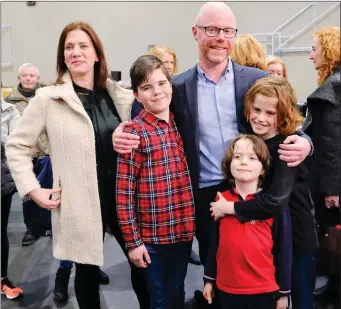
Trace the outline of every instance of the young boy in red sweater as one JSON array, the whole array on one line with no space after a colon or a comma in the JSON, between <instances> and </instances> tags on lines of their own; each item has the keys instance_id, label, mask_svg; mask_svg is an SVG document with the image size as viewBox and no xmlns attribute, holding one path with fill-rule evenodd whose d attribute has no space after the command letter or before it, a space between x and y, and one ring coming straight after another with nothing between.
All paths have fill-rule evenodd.
<instances>
[{"instance_id":1,"label":"young boy in red sweater","mask_svg":"<svg viewBox=\"0 0 341 309\"><path fill-rule=\"evenodd\" d=\"M287 207L279 217L242 223L234 216L226 216L216 221L212 229L211 241L204 274L205 286L203 293L208 302L211 303L216 289L222 309L286 309L288 305L288 296L290 292L292 243L291 233L290 214ZM255 194L259 191L264 177L270 166L270 156L267 146L259 137L252 135L239 135L232 143L223 161L223 171L227 179L233 183L233 189L223 192L223 197L229 201L249 200L255 198Z\"/></svg>"}]
</instances>

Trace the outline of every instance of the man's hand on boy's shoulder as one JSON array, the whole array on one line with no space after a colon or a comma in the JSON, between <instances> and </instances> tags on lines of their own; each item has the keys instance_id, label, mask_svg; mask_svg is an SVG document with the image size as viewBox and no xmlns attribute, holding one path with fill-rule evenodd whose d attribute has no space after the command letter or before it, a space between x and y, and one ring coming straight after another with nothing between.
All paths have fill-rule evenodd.
<instances>
[{"instance_id":1,"label":"man's hand on boy's shoulder","mask_svg":"<svg viewBox=\"0 0 341 309\"><path fill-rule=\"evenodd\" d=\"M280 159L288 163L288 167L294 167L298 165L304 161L306 157L310 154L311 150L311 144L306 138L296 135L292 135L287 137L279 147L281 148L278 151L280 155Z\"/></svg>"},{"instance_id":2,"label":"man's hand on boy's shoulder","mask_svg":"<svg viewBox=\"0 0 341 309\"><path fill-rule=\"evenodd\" d=\"M140 137L137 135L129 133L124 132L124 130L126 126L130 126L133 124L132 121L124 121L116 128L112 135L112 139L113 147L116 152L120 154L124 154L131 153L133 149L139 148L138 147L140 143Z\"/></svg>"},{"instance_id":3,"label":"man's hand on boy's shoulder","mask_svg":"<svg viewBox=\"0 0 341 309\"><path fill-rule=\"evenodd\" d=\"M143 244L138 247L131 249L129 249L128 254L130 260L134 265L138 267L145 268L151 263L151 260L148 252L144 244Z\"/></svg>"}]
</instances>

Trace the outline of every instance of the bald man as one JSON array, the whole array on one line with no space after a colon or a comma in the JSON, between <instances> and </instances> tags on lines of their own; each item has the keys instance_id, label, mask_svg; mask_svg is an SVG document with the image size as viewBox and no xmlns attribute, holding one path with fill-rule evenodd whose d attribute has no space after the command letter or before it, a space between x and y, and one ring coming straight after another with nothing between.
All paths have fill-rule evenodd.
<instances>
[{"instance_id":1,"label":"bald man","mask_svg":"<svg viewBox=\"0 0 341 309\"><path fill-rule=\"evenodd\" d=\"M210 209L210 203L215 200L218 191L225 191L231 186L225 181L221 168L221 164L225 151L232 140L240 133L252 133L251 127L244 116L244 97L247 91L257 79L267 76L266 72L260 70L239 65L231 60L229 56L233 48L237 30L236 19L230 7L222 2L208 2L202 6L192 27L192 34L197 43L199 60L195 66L182 74L173 77L173 95L172 108L178 128L183 140L187 159L190 170L196 208L196 234L199 244L199 251L201 262L205 264L207 257L210 238L210 229L213 221ZM227 204L230 214L234 214L242 222L273 217L281 213L281 197L273 196L273 192L264 191L257 194L256 202L242 201ZM281 159L288 162L291 166L295 166L302 162L311 151L311 145L307 136L302 137L295 135L288 138L287 142L292 144L281 145ZM138 138L134 135L123 132L124 127L130 123L124 122L115 131L113 135L113 142L115 150L120 153L128 153L139 145ZM142 106L135 100L132 113L132 118L138 114Z\"/></svg>"}]
</instances>

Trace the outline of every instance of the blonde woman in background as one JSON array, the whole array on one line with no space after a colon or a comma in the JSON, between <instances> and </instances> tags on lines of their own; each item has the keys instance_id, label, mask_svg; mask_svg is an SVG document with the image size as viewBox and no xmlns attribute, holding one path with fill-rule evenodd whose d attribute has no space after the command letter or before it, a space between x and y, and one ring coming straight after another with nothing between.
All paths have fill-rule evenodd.
<instances>
[{"instance_id":1,"label":"blonde woman in background","mask_svg":"<svg viewBox=\"0 0 341 309\"><path fill-rule=\"evenodd\" d=\"M165 46L159 46L155 45L150 49L148 54L156 57L160 59L164 64L168 71L170 75L174 75L178 73L178 62L177 57L174 51L169 48Z\"/></svg>"},{"instance_id":2,"label":"blonde woman in background","mask_svg":"<svg viewBox=\"0 0 341 309\"><path fill-rule=\"evenodd\" d=\"M266 57L266 64L267 70L266 70L269 74L269 75L273 77L277 77L282 78L280 77L288 78L287 69L286 63L279 57L270 55L272 56L270 56ZM306 115L306 111L307 107L306 102L306 101L301 103L299 102L297 103L297 107L302 116L305 117Z\"/></svg>"},{"instance_id":3,"label":"blonde woman in background","mask_svg":"<svg viewBox=\"0 0 341 309\"><path fill-rule=\"evenodd\" d=\"M246 34L242 34L236 38L235 45L232 51L231 56L232 60L238 63L238 64L250 67L254 67L266 71L266 64L265 57L266 59L265 51L262 45L251 35Z\"/></svg>"},{"instance_id":4,"label":"blonde woman in background","mask_svg":"<svg viewBox=\"0 0 341 309\"><path fill-rule=\"evenodd\" d=\"M286 64L280 57L274 56L268 56L266 59L266 65L267 69L266 69L269 74L274 77L283 77L287 78L287 69Z\"/></svg>"},{"instance_id":5,"label":"blonde woman in background","mask_svg":"<svg viewBox=\"0 0 341 309\"><path fill-rule=\"evenodd\" d=\"M152 55L160 59L164 64L170 75L174 75L178 73L178 62L177 57L175 52L169 48L165 46L160 46L156 45L152 47L151 47L148 53L150 55ZM119 81L119 84L123 87L129 89L131 88L131 82L130 80L128 81ZM137 115L132 115L132 120L135 116Z\"/></svg>"}]
</instances>

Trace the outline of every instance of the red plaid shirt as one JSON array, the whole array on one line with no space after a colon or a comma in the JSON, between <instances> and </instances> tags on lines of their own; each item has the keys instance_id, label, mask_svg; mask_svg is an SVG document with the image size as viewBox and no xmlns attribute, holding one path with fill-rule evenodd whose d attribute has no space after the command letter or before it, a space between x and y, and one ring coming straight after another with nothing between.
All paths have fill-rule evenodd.
<instances>
[{"instance_id":1,"label":"red plaid shirt","mask_svg":"<svg viewBox=\"0 0 341 309\"><path fill-rule=\"evenodd\" d=\"M177 130L172 113L168 124L144 110L133 120L133 125L125 128L125 132L140 135L140 144L138 148L133 150L131 154L119 154L118 159L116 192L117 210L119 223L127 248L135 248L145 243L160 244L167 244L184 241L189 241L193 239L195 226L194 201L189 172L181 138Z\"/></svg>"}]
</instances>

